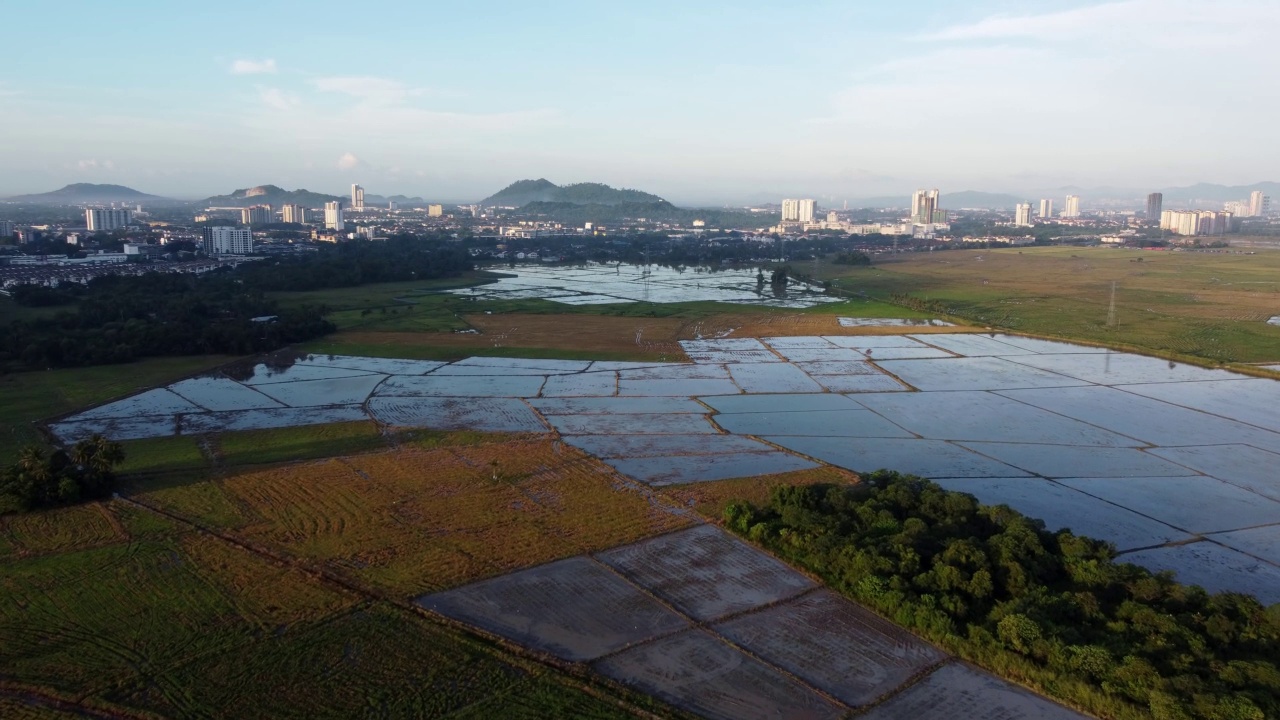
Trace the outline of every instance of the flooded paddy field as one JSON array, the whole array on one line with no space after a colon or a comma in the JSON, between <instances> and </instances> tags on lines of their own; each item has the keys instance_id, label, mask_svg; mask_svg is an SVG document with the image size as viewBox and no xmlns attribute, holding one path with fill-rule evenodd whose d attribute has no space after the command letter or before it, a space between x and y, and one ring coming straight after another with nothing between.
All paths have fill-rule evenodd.
<instances>
[{"instance_id":1,"label":"flooded paddy field","mask_svg":"<svg viewBox=\"0 0 1280 720\"><path fill-rule=\"evenodd\" d=\"M372 419L387 427L553 433L639 483L667 486L833 465L857 472L886 468L935 479L947 486L1116 544L1126 560L1176 573L1213 591L1242 589L1269 603L1280 600L1280 578L1275 549L1280 510L1280 382L1093 347L1000 334L957 333L934 327L919 335L768 336L683 341L692 363L670 363L477 357L451 363L314 355L246 362L54 421L49 430L66 442L99 432L119 440Z\"/></svg>"}]
</instances>

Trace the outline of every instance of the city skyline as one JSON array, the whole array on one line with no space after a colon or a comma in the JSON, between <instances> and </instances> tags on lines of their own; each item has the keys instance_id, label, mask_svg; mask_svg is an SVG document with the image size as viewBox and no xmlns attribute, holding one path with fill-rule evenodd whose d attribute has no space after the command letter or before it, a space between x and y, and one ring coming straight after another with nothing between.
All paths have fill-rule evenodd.
<instances>
[{"instance_id":1,"label":"city skyline","mask_svg":"<svg viewBox=\"0 0 1280 720\"><path fill-rule=\"evenodd\" d=\"M635 7L538 6L489 1L462 15L377 2L361 7L366 22L334 25L324 2L302 15L283 7L230 1L214 10L141 3L128 14L98 14L94 26L61 23L70 9L95 10L89 3L27 4L12 11L8 24L19 31L58 26L62 48L29 68L0 71L0 197L52 188L72 182L116 183L188 198L212 195L249 182L335 190L358 182L380 193L430 196L450 201L480 198L515 179L543 177L644 188L680 203L720 202L755 196L850 197L897 194L922 183L999 192L1073 185L1151 188L1207 182L1238 185L1267 180L1280 159L1278 143L1213 143L1211 136L1266 138L1280 99L1273 85L1255 82L1247 69L1280 63L1274 43L1250 41L1280 21L1280 6L1256 0L1059 3L989 0L956 8L940 2L870 8L806 2L793 11L814 21L797 33L776 33L776 7L759 3L689 7L667 2ZM1185 105L1169 88L1200 83L1231 99L1230 107ZM175 53L167 42L129 42L101 52L101 36L184 37L185 46L216 50ZM1053 78L1052 91L1031 102L1006 93L1023 79ZM218 19L240 9L259 19L227 35ZM804 102L774 102L768 90L782 86Z\"/></svg>"}]
</instances>

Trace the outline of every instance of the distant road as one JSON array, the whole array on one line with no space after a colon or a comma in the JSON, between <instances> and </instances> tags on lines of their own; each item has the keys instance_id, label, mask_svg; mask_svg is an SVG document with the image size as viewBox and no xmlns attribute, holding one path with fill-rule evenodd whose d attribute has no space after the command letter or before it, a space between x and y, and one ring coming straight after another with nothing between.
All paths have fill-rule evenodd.
<instances>
[{"instance_id":1,"label":"distant road","mask_svg":"<svg viewBox=\"0 0 1280 720\"><path fill-rule=\"evenodd\" d=\"M1249 238L1231 239L1228 241L1231 247L1238 248L1252 248L1275 249L1280 249L1280 237L1276 238Z\"/></svg>"}]
</instances>

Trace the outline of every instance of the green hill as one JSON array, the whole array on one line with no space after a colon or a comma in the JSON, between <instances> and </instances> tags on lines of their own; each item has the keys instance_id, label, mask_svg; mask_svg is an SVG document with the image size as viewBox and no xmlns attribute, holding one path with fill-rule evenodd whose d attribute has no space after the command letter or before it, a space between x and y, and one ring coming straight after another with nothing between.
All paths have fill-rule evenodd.
<instances>
[{"instance_id":1,"label":"green hill","mask_svg":"<svg viewBox=\"0 0 1280 720\"><path fill-rule=\"evenodd\" d=\"M343 197L318 193L303 189L289 191L274 185L264 185L251 188L239 189L228 195L210 197L202 202L209 207L244 206L267 204L274 206L293 204L311 208L322 207L326 202L347 199Z\"/></svg>"},{"instance_id":2,"label":"green hill","mask_svg":"<svg viewBox=\"0 0 1280 720\"><path fill-rule=\"evenodd\" d=\"M523 207L531 203L551 203L577 205L596 205L611 206L625 204L667 203L664 199L652 194L632 189L616 189L602 183L581 183L558 186L544 178L535 180L520 180L483 200L481 204L486 206Z\"/></svg>"},{"instance_id":3,"label":"green hill","mask_svg":"<svg viewBox=\"0 0 1280 720\"><path fill-rule=\"evenodd\" d=\"M167 203L175 201L141 192L125 186L109 184L74 183L57 190L45 193L24 195L7 198L9 202L15 202L48 205L70 205L121 202L126 203L142 203L162 201Z\"/></svg>"}]
</instances>

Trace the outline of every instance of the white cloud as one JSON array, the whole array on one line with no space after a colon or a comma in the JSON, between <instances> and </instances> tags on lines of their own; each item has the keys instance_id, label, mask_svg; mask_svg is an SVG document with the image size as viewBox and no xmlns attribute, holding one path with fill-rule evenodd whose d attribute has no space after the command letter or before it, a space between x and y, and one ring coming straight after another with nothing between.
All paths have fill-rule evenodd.
<instances>
[{"instance_id":1,"label":"white cloud","mask_svg":"<svg viewBox=\"0 0 1280 720\"><path fill-rule=\"evenodd\" d=\"M100 161L96 159L81 159L76 164L76 168L83 172L101 170L114 170L116 166L114 162L110 160L106 160Z\"/></svg>"},{"instance_id":2,"label":"white cloud","mask_svg":"<svg viewBox=\"0 0 1280 720\"><path fill-rule=\"evenodd\" d=\"M347 95L368 103L383 105L399 104L414 96L421 95L423 91L410 88L400 81L372 76L335 76L319 78L312 81L313 86L323 92L333 92Z\"/></svg>"},{"instance_id":3,"label":"white cloud","mask_svg":"<svg viewBox=\"0 0 1280 720\"><path fill-rule=\"evenodd\" d=\"M337 168L344 170L348 170L353 169L361 165L360 159L351 152L346 152L337 160Z\"/></svg>"},{"instance_id":4,"label":"white cloud","mask_svg":"<svg viewBox=\"0 0 1280 720\"><path fill-rule=\"evenodd\" d=\"M270 87L260 87L258 90L259 94L259 98L264 105L275 110L289 110L299 105L300 101L296 95L286 93L278 88Z\"/></svg>"},{"instance_id":5,"label":"white cloud","mask_svg":"<svg viewBox=\"0 0 1280 720\"><path fill-rule=\"evenodd\" d=\"M277 72L278 68L275 60L270 58L262 60L240 59L234 61L231 65L230 70L232 74L240 75L261 74L273 74Z\"/></svg>"}]
</instances>

